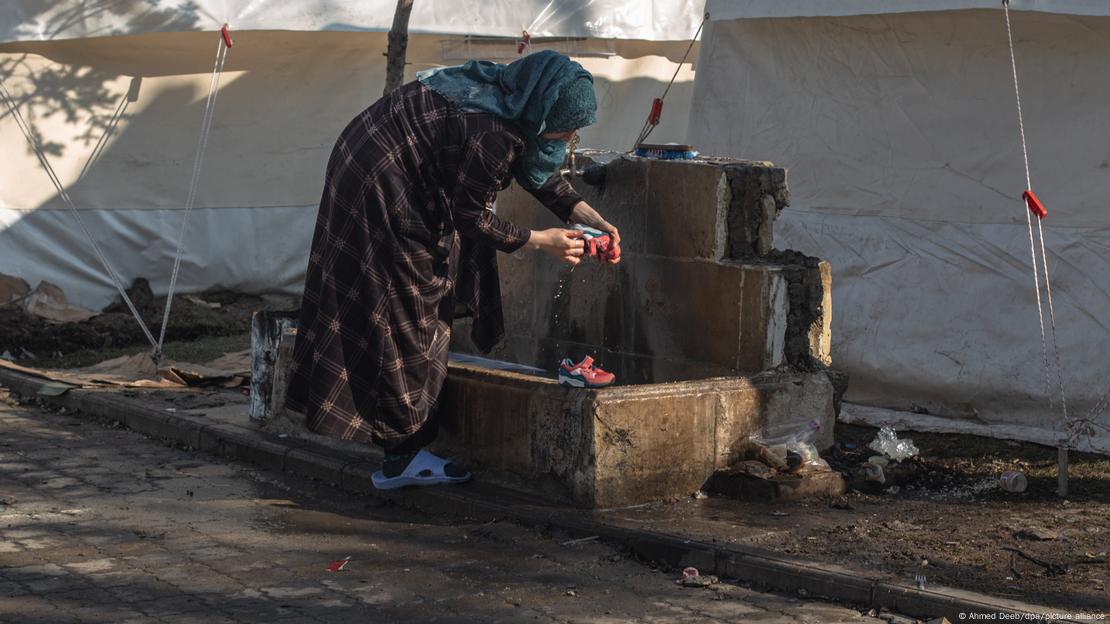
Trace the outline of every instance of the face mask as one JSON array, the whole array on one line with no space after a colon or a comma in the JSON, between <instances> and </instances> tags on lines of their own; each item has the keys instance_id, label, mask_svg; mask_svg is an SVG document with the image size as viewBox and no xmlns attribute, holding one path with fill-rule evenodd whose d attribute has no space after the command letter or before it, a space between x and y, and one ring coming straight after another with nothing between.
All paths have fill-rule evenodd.
<instances>
[{"instance_id":1,"label":"face mask","mask_svg":"<svg viewBox=\"0 0 1110 624\"><path fill-rule=\"evenodd\" d=\"M568 142L560 139L546 139L538 135L526 149L521 162L523 182L530 184L532 189L540 188L559 168L565 160L568 146Z\"/></svg>"}]
</instances>

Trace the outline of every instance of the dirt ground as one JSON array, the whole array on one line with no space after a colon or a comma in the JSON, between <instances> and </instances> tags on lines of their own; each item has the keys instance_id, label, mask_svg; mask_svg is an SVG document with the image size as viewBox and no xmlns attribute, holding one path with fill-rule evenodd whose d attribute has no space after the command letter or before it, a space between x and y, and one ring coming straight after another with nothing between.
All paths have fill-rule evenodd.
<instances>
[{"instance_id":1,"label":"dirt ground","mask_svg":"<svg viewBox=\"0 0 1110 624\"><path fill-rule=\"evenodd\" d=\"M916 576L924 575L926 584L938 584L1064 609L1110 610L1110 457L1071 453L1070 496L1062 500L1056 496L1056 449L1041 446L976 437L899 431L901 438L911 438L922 452L898 471L897 483L865 491L854 489L841 498L800 502L743 503L719 497L678 502L644 509L614 511L606 515L626 525L671 532L703 540L742 544L813 561L886 574L906 584L916 584ZM826 455L831 465L851 477L858 462L873 454L865 448L878 432L875 428L837 424L837 446ZM1021 470L1029 479L1028 491L1018 494L1003 491L997 477L1006 470Z\"/></svg>"},{"instance_id":2,"label":"dirt ground","mask_svg":"<svg viewBox=\"0 0 1110 624\"><path fill-rule=\"evenodd\" d=\"M28 314L15 306L0 306L0 353L9 352L21 365L45 368L79 368L119 356L149 351L151 347L134 318L123 304L117 301L97 316L82 322L56 324ZM164 348L167 355L177 361L199 363L209 361L223 354L249 348L249 334L252 313L257 310L293 310L299 305L295 297L276 295L252 295L223 290L213 290L191 295L175 296ZM146 280L138 279L128 292L147 325L156 337L160 329L166 297L154 298Z\"/></svg>"},{"instance_id":3,"label":"dirt ground","mask_svg":"<svg viewBox=\"0 0 1110 624\"><path fill-rule=\"evenodd\" d=\"M900 437L911 437L921 451L895 486L854 495L846 500L854 510L839 510L827 504L826 517L849 515L790 544L781 541L781 547L797 553L867 566L876 565L907 578L918 572L942 584L1063 607L1110 608L1110 456L1071 453L1068 498L1062 499L1056 495L1057 449L1031 444L968 436L903 432ZM833 465L872 454L865 445L876 436L873 428L838 425L838 445L830 455ZM998 476L1009 469L1024 472L1029 484L1027 491L1016 495L999 487Z\"/></svg>"}]
</instances>

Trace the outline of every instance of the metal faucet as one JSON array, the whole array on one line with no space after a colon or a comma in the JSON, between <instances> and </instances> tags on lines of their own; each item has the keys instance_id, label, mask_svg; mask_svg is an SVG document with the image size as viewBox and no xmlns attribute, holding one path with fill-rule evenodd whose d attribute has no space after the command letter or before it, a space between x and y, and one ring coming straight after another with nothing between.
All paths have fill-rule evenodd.
<instances>
[{"instance_id":1,"label":"metal faucet","mask_svg":"<svg viewBox=\"0 0 1110 624\"><path fill-rule=\"evenodd\" d=\"M564 169L560 170L560 174L572 178L576 176L579 176L583 173L576 168L576 150L579 144L580 138L576 132L568 145L569 158L569 169Z\"/></svg>"}]
</instances>

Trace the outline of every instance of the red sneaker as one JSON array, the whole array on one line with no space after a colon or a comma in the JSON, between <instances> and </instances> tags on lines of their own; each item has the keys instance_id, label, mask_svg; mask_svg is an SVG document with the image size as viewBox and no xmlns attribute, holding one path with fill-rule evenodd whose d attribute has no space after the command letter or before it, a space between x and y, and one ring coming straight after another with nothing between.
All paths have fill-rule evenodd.
<instances>
[{"instance_id":1,"label":"red sneaker","mask_svg":"<svg viewBox=\"0 0 1110 624\"><path fill-rule=\"evenodd\" d=\"M616 380L614 375L594 366L594 359L588 356L575 365L568 357L562 361L559 370L559 385L583 388L598 388L610 385Z\"/></svg>"}]
</instances>

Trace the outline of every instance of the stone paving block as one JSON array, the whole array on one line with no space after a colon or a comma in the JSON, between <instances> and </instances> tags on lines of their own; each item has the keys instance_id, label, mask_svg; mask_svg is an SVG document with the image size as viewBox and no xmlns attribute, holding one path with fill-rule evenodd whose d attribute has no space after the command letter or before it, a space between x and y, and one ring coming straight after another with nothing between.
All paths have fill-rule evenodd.
<instances>
[{"instance_id":1,"label":"stone paving block","mask_svg":"<svg viewBox=\"0 0 1110 624\"><path fill-rule=\"evenodd\" d=\"M84 577L90 585L104 589L129 586L141 580L148 574L144 571L133 569L127 569L108 572L86 574Z\"/></svg>"},{"instance_id":2,"label":"stone paving block","mask_svg":"<svg viewBox=\"0 0 1110 624\"><path fill-rule=\"evenodd\" d=\"M180 591L172 585L157 580L148 574L138 577L135 583L128 586L110 587L105 590L114 597L128 604L137 604L180 595Z\"/></svg>"},{"instance_id":3,"label":"stone paving block","mask_svg":"<svg viewBox=\"0 0 1110 624\"><path fill-rule=\"evenodd\" d=\"M106 471L102 473L96 473L76 475L75 474L70 476L79 476L84 483L96 487L107 486L111 486L119 482L119 475L113 471Z\"/></svg>"},{"instance_id":4,"label":"stone paving block","mask_svg":"<svg viewBox=\"0 0 1110 624\"><path fill-rule=\"evenodd\" d=\"M318 596L325 593L325 588L315 585L308 585L304 586L272 586L259 588L259 591L269 598L284 601L290 599L295 599Z\"/></svg>"},{"instance_id":5,"label":"stone paving block","mask_svg":"<svg viewBox=\"0 0 1110 624\"><path fill-rule=\"evenodd\" d=\"M186 555L185 557L178 556L165 565L158 566L154 573L159 580L178 586L186 585L197 579L202 579L206 575L220 575L209 567L201 563L189 560Z\"/></svg>"},{"instance_id":6,"label":"stone paving block","mask_svg":"<svg viewBox=\"0 0 1110 624\"><path fill-rule=\"evenodd\" d=\"M333 614L341 613L346 610L357 606L357 602L334 592L328 592L323 594L311 597L311 604L306 606L312 613L317 614L325 620L330 620Z\"/></svg>"},{"instance_id":7,"label":"stone paving block","mask_svg":"<svg viewBox=\"0 0 1110 624\"><path fill-rule=\"evenodd\" d=\"M207 561L225 559L231 559L243 557L244 553L239 549L227 546L217 545L210 545L201 548L197 548L186 551L190 558L199 561Z\"/></svg>"},{"instance_id":8,"label":"stone paving block","mask_svg":"<svg viewBox=\"0 0 1110 624\"><path fill-rule=\"evenodd\" d=\"M31 470L21 472L14 475L15 478L25 483L30 482L36 482L41 485L46 483L51 479L60 478L64 476L56 471L50 470Z\"/></svg>"},{"instance_id":9,"label":"stone paving block","mask_svg":"<svg viewBox=\"0 0 1110 624\"><path fill-rule=\"evenodd\" d=\"M17 578L24 581L37 580L37 579L63 577L69 574L62 566L55 563L45 563L43 564L27 565L15 567L10 567L4 570L5 575L11 578Z\"/></svg>"},{"instance_id":10,"label":"stone paving block","mask_svg":"<svg viewBox=\"0 0 1110 624\"><path fill-rule=\"evenodd\" d=\"M131 606L145 614L157 616L161 619L177 614L194 613L210 613L211 609L203 600L196 596L176 592L148 600L130 602Z\"/></svg>"},{"instance_id":11,"label":"stone paving block","mask_svg":"<svg viewBox=\"0 0 1110 624\"><path fill-rule=\"evenodd\" d=\"M168 615L161 617L159 621L165 624L234 624L242 621L214 614L210 613L185 613ZM363 617L365 622L366 617L365 614Z\"/></svg>"},{"instance_id":12,"label":"stone paving block","mask_svg":"<svg viewBox=\"0 0 1110 624\"><path fill-rule=\"evenodd\" d=\"M327 624L367 624L371 617L376 618L380 617L376 611L370 612L374 615L369 615L365 608L352 607L347 609L328 612L318 620Z\"/></svg>"},{"instance_id":13,"label":"stone paving block","mask_svg":"<svg viewBox=\"0 0 1110 624\"><path fill-rule=\"evenodd\" d=\"M149 616L144 615L141 611L133 609L121 604L116 604L103 600L97 600L93 595L83 595L73 601L74 606L65 607L66 613L76 618L82 622L94 622L108 624L114 624L131 620L147 619L149 622Z\"/></svg>"},{"instance_id":14,"label":"stone paving block","mask_svg":"<svg viewBox=\"0 0 1110 624\"><path fill-rule=\"evenodd\" d=\"M134 532L116 529L103 529L97 528L93 534L87 534L80 536L81 540L91 545L100 546L106 550L114 554L129 554L128 549L132 547L142 549Z\"/></svg>"},{"instance_id":15,"label":"stone paving block","mask_svg":"<svg viewBox=\"0 0 1110 624\"><path fill-rule=\"evenodd\" d=\"M78 621L43 596L23 596L16 598L11 598L0 596L0 622L15 624L58 624Z\"/></svg>"},{"instance_id":16,"label":"stone paving block","mask_svg":"<svg viewBox=\"0 0 1110 624\"><path fill-rule=\"evenodd\" d=\"M217 612L236 620L257 621L267 622L272 621L280 621L284 619L298 619L311 622L315 620L299 609L287 604L274 602L267 599L256 599L251 601L223 602L213 607Z\"/></svg>"},{"instance_id":17,"label":"stone paving block","mask_svg":"<svg viewBox=\"0 0 1110 624\"><path fill-rule=\"evenodd\" d=\"M23 581L23 585L36 595L45 595L69 592L89 587L88 583L83 579L76 575L67 575L63 576L48 577L32 580Z\"/></svg>"},{"instance_id":18,"label":"stone paving block","mask_svg":"<svg viewBox=\"0 0 1110 624\"><path fill-rule=\"evenodd\" d=\"M23 529L6 529L0 530L0 535L7 539L16 540L21 540L31 538L40 537L46 535L47 531L41 528L27 528Z\"/></svg>"},{"instance_id":19,"label":"stone paving block","mask_svg":"<svg viewBox=\"0 0 1110 624\"><path fill-rule=\"evenodd\" d=\"M78 481L73 485L69 485L62 487L61 492L66 499L76 505L80 504L82 500L99 495L101 491L100 487L82 481Z\"/></svg>"},{"instance_id":20,"label":"stone paving block","mask_svg":"<svg viewBox=\"0 0 1110 624\"><path fill-rule=\"evenodd\" d=\"M23 584L9 580L0 580L0 598L11 598L28 594L32 592ZM0 570L0 579L3 578L2 570Z\"/></svg>"},{"instance_id":21,"label":"stone paving block","mask_svg":"<svg viewBox=\"0 0 1110 624\"><path fill-rule=\"evenodd\" d=\"M59 540L44 536L40 537L30 538L15 540L24 550L36 550L56 547L61 543Z\"/></svg>"},{"instance_id":22,"label":"stone paving block","mask_svg":"<svg viewBox=\"0 0 1110 624\"><path fill-rule=\"evenodd\" d=\"M290 569L287 564L276 561L274 557L266 557L268 567L252 570L242 575L236 575L237 579L247 584L249 588L259 588L263 586L283 584L300 580L303 574L299 571ZM328 562L323 562L322 567L326 567Z\"/></svg>"},{"instance_id":23,"label":"stone paving block","mask_svg":"<svg viewBox=\"0 0 1110 624\"><path fill-rule=\"evenodd\" d=\"M164 551L159 549L141 555L133 556L127 556L122 558L128 565L136 568L147 569L159 569L164 566L180 560L180 554Z\"/></svg>"}]
</instances>

